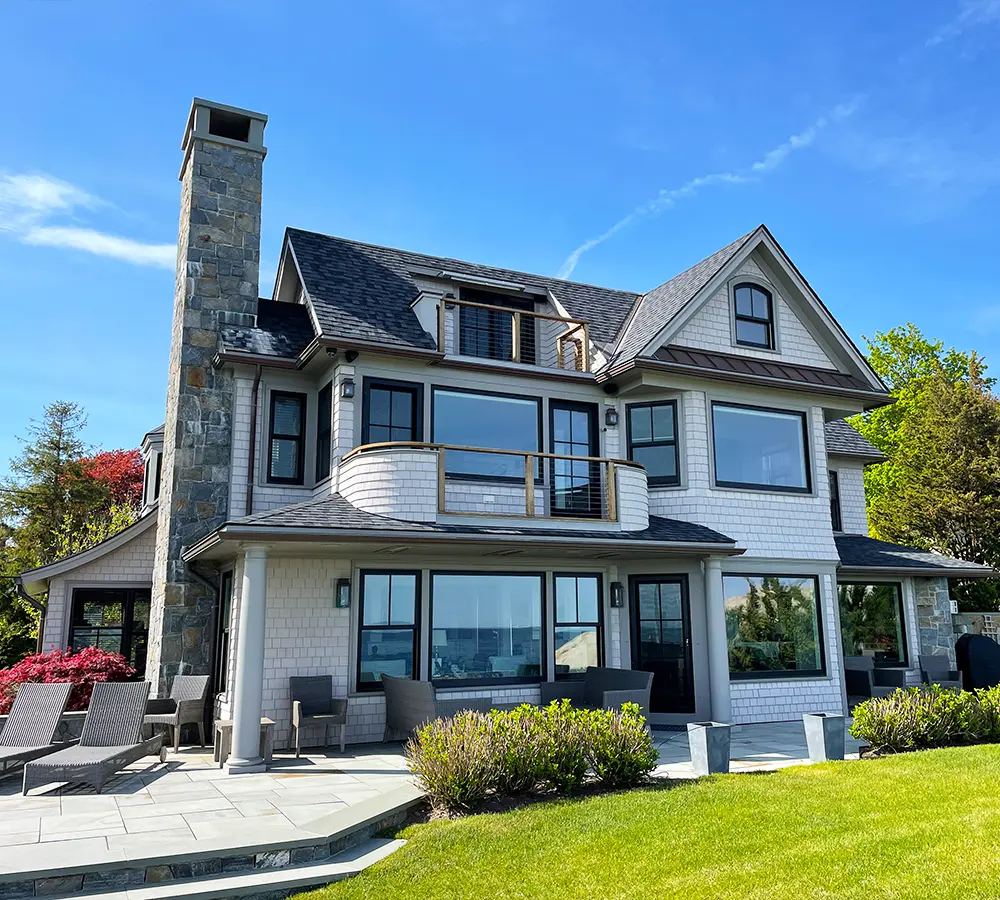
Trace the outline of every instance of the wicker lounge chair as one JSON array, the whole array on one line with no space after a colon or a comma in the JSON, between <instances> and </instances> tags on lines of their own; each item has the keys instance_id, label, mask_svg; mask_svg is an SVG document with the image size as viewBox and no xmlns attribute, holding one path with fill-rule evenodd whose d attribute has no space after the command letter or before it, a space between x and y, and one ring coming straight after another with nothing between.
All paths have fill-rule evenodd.
<instances>
[{"instance_id":1,"label":"wicker lounge chair","mask_svg":"<svg viewBox=\"0 0 1000 900\"><path fill-rule=\"evenodd\" d=\"M471 698L456 700L438 700L432 683L391 676L383 674L381 680L384 688L386 709L386 725L383 740L387 740L394 734L408 735L426 723L437 718L449 717L466 710L489 712L492 708L492 701L488 698Z\"/></svg>"},{"instance_id":2,"label":"wicker lounge chair","mask_svg":"<svg viewBox=\"0 0 1000 900\"><path fill-rule=\"evenodd\" d=\"M168 726L172 733L174 753L179 751L181 727L186 724L197 724L201 748L206 746L204 721L206 700L209 686L209 675L176 675L171 686L170 698L166 699L153 699L148 701L143 722L146 726L162 725Z\"/></svg>"},{"instance_id":3,"label":"wicker lounge chair","mask_svg":"<svg viewBox=\"0 0 1000 900\"><path fill-rule=\"evenodd\" d=\"M620 709L624 703L631 702L639 705L642 716L648 716L653 673L639 670L629 670L601 667L587 667L583 680L564 680L540 683L541 705L546 705L556 699L569 699L574 706L596 709Z\"/></svg>"},{"instance_id":4,"label":"wicker lounge chair","mask_svg":"<svg viewBox=\"0 0 1000 900\"><path fill-rule=\"evenodd\" d=\"M927 685L935 684L945 688L961 690L962 686L961 673L957 670L951 669L948 657L941 655L927 655L921 654L918 658L919 666L923 683Z\"/></svg>"},{"instance_id":5,"label":"wicker lounge chair","mask_svg":"<svg viewBox=\"0 0 1000 900\"><path fill-rule=\"evenodd\" d=\"M19 761L25 762L53 752L65 746L52 743L72 687L72 683L59 683L47 684L26 682L20 685L9 714L0 735L0 772L5 772L9 763Z\"/></svg>"},{"instance_id":6,"label":"wicker lounge chair","mask_svg":"<svg viewBox=\"0 0 1000 900\"><path fill-rule=\"evenodd\" d=\"M150 687L149 682L95 683L79 744L27 763L24 768L23 793L38 785L62 782L90 784L99 794L105 783L121 769L144 756L159 752L161 762L165 762L166 752L162 745L163 735L159 734L145 741L141 740L141 730Z\"/></svg>"},{"instance_id":7,"label":"wicker lounge chair","mask_svg":"<svg viewBox=\"0 0 1000 900\"><path fill-rule=\"evenodd\" d=\"M345 752L345 746L348 700L343 698L333 698L332 676L295 676L290 678L290 692L292 704L292 726L295 742L295 756L300 757L300 733L302 728L321 725L325 727L323 748L329 746L330 726L340 726L340 753Z\"/></svg>"}]
</instances>

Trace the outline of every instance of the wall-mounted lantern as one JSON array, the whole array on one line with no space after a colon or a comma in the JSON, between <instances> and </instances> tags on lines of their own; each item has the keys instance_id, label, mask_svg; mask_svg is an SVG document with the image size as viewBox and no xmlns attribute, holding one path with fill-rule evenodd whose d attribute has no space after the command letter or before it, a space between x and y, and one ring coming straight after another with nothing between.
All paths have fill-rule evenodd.
<instances>
[{"instance_id":1,"label":"wall-mounted lantern","mask_svg":"<svg viewBox=\"0 0 1000 900\"><path fill-rule=\"evenodd\" d=\"M355 383L353 379L349 378L345 378L341 383L341 397L347 399L352 399L355 395Z\"/></svg>"},{"instance_id":2,"label":"wall-mounted lantern","mask_svg":"<svg viewBox=\"0 0 1000 900\"><path fill-rule=\"evenodd\" d=\"M341 578L336 581L335 600L335 604L336 608L345 609L350 607L351 591L351 586L350 579L346 578Z\"/></svg>"},{"instance_id":3,"label":"wall-mounted lantern","mask_svg":"<svg viewBox=\"0 0 1000 900\"><path fill-rule=\"evenodd\" d=\"M617 407L611 406L607 406L605 412L605 424L609 427L617 427L619 422L619 415Z\"/></svg>"},{"instance_id":4,"label":"wall-mounted lantern","mask_svg":"<svg viewBox=\"0 0 1000 900\"><path fill-rule=\"evenodd\" d=\"M624 585L617 581L610 584L610 603L612 608L623 608L625 604L625 596Z\"/></svg>"}]
</instances>

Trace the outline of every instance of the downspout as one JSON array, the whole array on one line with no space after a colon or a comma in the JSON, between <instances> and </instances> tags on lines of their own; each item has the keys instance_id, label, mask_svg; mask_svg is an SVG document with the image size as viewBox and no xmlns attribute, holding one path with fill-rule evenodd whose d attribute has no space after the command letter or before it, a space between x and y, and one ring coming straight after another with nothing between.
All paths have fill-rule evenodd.
<instances>
[{"instance_id":1,"label":"downspout","mask_svg":"<svg viewBox=\"0 0 1000 900\"><path fill-rule=\"evenodd\" d=\"M44 629L46 618L47 604L43 604L27 593L19 576L15 580L18 596L39 612L39 618L38 633L36 641L36 653L42 653Z\"/></svg>"},{"instance_id":2,"label":"downspout","mask_svg":"<svg viewBox=\"0 0 1000 900\"><path fill-rule=\"evenodd\" d=\"M248 516L252 514L255 473L256 442L259 388L262 372L262 366L258 364L255 368L255 378L253 384L251 398L251 410L248 463L247 474L247 488L244 515Z\"/></svg>"}]
</instances>

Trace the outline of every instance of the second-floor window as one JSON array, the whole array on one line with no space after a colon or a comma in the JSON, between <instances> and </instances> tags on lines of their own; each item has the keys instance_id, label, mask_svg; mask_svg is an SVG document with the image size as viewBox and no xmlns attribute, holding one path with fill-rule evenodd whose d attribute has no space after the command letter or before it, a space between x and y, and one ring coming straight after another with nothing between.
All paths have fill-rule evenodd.
<instances>
[{"instance_id":1,"label":"second-floor window","mask_svg":"<svg viewBox=\"0 0 1000 900\"><path fill-rule=\"evenodd\" d=\"M839 532L843 531L842 522L842 517L838 474L836 470L829 470L829 487L831 510L831 515L832 527L834 531Z\"/></svg>"},{"instance_id":2,"label":"second-floor window","mask_svg":"<svg viewBox=\"0 0 1000 900\"><path fill-rule=\"evenodd\" d=\"M462 355L501 360L513 360L513 332L514 316L512 312L477 307L459 306L459 351ZM534 302L524 299L486 291L461 288L461 300L514 310L530 312L534 310ZM518 332L519 338L519 361L533 365L536 360L536 347L535 318L522 315Z\"/></svg>"},{"instance_id":3,"label":"second-floor window","mask_svg":"<svg viewBox=\"0 0 1000 900\"><path fill-rule=\"evenodd\" d=\"M735 337L737 345L767 349L774 349L774 320L772 294L757 284L745 283L734 286Z\"/></svg>"},{"instance_id":4,"label":"second-floor window","mask_svg":"<svg viewBox=\"0 0 1000 900\"><path fill-rule=\"evenodd\" d=\"M270 424L268 458L268 482L295 485L303 485L306 399L306 394L278 391L273 391L271 395Z\"/></svg>"},{"instance_id":5,"label":"second-floor window","mask_svg":"<svg viewBox=\"0 0 1000 900\"><path fill-rule=\"evenodd\" d=\"M716 486L805 493L811 491L809 467L807 458L806 415L801 412L776 410L731 404L712 403L712 414Z\"/></svg>"},{"instance_id":6,"label":"second-floor window","mask_svg":"<svg viewBox=\"0 0 1000 900\"><path fill-rule=\"evenodd\" d=\"M317 431L316 450L316 482L321 481L330 475L332 446L332 383L328 383L318 393Z\"/></svg>"},{"instance_id":7,"label":"second-floor window","mask_svg":"<svg viewBox=\"0 0 1000 900\"><path fill-rule=\"evenodd\" d=\"M366 378L364 385L362 426L362 443L405 442L419 442L422 438L423 385L414 383Z\"/></svg>"},{"instance_id":8,"label":"second-floor window","mask_svg":"<svg viewBox=\"0 0 1000 900\"><path fill-rule=\"evenodd\" d=\"M645 467L649 485L679 485L679 474L676 427L676 403L671 401L656 403L628 405L628 446L629 458Z\"/></svg>"},{"instance_id":9,"label":"second-floor window","mask_svg":"<svg viewBox=\"0 0 1000 900\"><path fill-rule=\"evenodd\" d=\"M144 505L150 505L159 498L162 469L162 452L153 451L145 461L144 472Z\"/></svg>"}]
</instances>

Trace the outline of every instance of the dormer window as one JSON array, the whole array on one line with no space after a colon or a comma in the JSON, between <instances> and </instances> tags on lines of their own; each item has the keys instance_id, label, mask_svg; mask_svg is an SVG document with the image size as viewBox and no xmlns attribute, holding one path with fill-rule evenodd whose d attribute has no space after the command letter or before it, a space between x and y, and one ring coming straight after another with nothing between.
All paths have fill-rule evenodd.
<instances>
[{"instance_id":1,"label":"dormer window","mask_svg":"<svg viewBox=\"0 0 1000 900\"><path fill-rule=\"evenodd\" d=\"M514 311L534 312L534 302L527 299L493 292L461 287L460 300L482 306L461 306L459 317L459 346L461 355L508 361L514 360L514 345L513 334L515 319ZM518 362L535 365L536 353L535 319L530 316L520 316L518 331L519 343ZM503 309L488 309L483 306L496 307Z\"/></svg>"},{"instance_id":2,"label":"dormer window","mask_svg":"<svg viewBox=\"0 0 1000 900\"><path fill-rule=\"evenodd\" d=\"M759 285L751 283L743 283L735 286L734 295L735 341L737 345L764 349L774 349L774 312L772 294Z\"/></svg>"}]
</instances>

